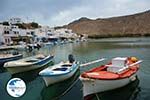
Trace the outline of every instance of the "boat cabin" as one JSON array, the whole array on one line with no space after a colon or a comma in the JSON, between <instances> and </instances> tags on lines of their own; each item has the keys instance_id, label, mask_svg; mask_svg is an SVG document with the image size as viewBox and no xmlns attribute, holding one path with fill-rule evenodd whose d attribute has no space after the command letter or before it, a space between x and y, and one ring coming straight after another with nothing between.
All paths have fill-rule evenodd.
<instances>
[{"instance_id":1,"label":"boat cabin","mask_svg":"<svg viewBox=\"0 0 150 100\"><path fill-rule=\"evenodd\" d=\"M126 68L127 64L127 59L128 61L127 57L115 57L117 58L113 58L110 65L105 65L108 67L107 70L108 71L112 72L117 73L122 69Z\"/></svg>"}]
</instances>

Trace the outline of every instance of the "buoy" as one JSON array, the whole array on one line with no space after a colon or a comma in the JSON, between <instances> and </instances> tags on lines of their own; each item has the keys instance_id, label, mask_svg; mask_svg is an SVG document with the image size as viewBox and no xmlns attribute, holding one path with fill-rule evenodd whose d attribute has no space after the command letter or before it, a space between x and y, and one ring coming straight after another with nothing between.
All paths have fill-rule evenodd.
<instances>
[{"instance_id":1,"label":"buoy","mask_svg":"<svg viewBox=\"0 0 150 100\"><path fill-rule=\"evenodd\" d=\"M139 60L135 57L131 57L131 61L136 62Z\"/></svg>"}]
</instances>

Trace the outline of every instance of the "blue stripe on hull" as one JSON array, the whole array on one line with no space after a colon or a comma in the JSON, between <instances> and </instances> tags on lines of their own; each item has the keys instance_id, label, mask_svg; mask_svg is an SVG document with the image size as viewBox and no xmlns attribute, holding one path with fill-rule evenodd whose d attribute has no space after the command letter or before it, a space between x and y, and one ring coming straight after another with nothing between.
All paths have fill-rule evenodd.
<instances>
[{"instance_id":1,"label":"blue stripe on hull","mask_svg":"<svg viewBox=\"0 0 150 100\"><path fill-rule=\"evenodd\" d=\"M52 59L53 59L53 56L50 56L49 58L42 60L39 62L34 65L42 65L48 62Z\"/></svg>"},{"instance_id":2,"label":"blue stripe on hull","mask_svg":"<svg viewBox=\"0 0 150 100\"><path fill-rule=\"evenodd\" d=\"M8 58L4 58L0 59L0 67L3 67L4 63L15 60L21 59L23 56L21 55L19 56L17 56Z\"/></svg>"}]
</instances>

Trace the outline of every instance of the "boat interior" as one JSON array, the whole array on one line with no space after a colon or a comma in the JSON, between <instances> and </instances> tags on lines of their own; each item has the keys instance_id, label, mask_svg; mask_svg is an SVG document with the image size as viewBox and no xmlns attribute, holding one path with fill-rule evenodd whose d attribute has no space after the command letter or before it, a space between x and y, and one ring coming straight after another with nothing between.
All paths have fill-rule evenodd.
<instances>
[{"instance_id":1,"label":"boat interior","mask_svg":"<svg viewBox=\"0 0 150 100\"><path fill-rule=\"evenodd\" d=\"M81 76L87 78L90 77L90 78L94 78L94 79L118 79L118 78L126 78L126 77L130 77L132 74L136 73L137 70L138 70L139 67L138 62L135 63L134 61L131 60L128 60L128 64L126 65L126 61L124 60L124 61L119 61L117 60L117 61L115 60L115 62L117 65L120 65L120 66L117 66L115 64L113 64L114 62L112 62L106 65L102 65L103 66L97 67L85 72ZM133 65L133 66L129 66L129 65ZM135 65L133 65L134 63ZM116 62L117 62L117 63ZM122 63L123 62L123 63ZM125 62L125 63L124 62ZM120 64L121 63L121 64ZM137 64L136 63L137 63Z\"/></svg>"},{"instance_id":2,"label":"boat interior","mask_svg":"<svg viewBox=\"0 0 150 100\"><path fill-rule=\"evenodd\" d=\"M65 71L70 68L71 68L72 64L67 62L67 63L62 64L58 67L51 70L55 71Z\"/></svg>"},{"instance_id":3,"label":"boat interior","mask_svg":"<svg viewBox=\"0 0 150 100\"><path fill-rule=\"evenodd\" d=\"M26 62L36 62L45 58L45 56L43 55L39 55L35 57L35 58L24 61Z\"/></svg>"},{"instance_id":4,"label":"boat interior","mask_svg":"<svg viewBox=\"0 0 150 100\"><path fill-rule=\"evenodd\" d=\"M54 69L52 70L54 71L65 71L69 68L56 68Z\"/></svg>"}]
</instances>

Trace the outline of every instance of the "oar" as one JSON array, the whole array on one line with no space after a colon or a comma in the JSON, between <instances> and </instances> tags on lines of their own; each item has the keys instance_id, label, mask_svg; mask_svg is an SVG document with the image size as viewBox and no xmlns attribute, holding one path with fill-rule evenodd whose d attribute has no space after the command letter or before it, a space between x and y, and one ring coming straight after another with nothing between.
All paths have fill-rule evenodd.
<instances>
[{"instance_id":1,"label":"oar","mask_svg":"<svg viewBox=\"0 0 150 100\"><path fill-rule=\"evenodd\" d=\"M119 70L118 72L120 72L126 69L138 64L142 62L142 60L140 60L136 62L125 67Z\"/></svg>"},{"instance_id":2,"label":"oar","mask_svg":"<svg viewBox=\"0 0 150 100\"><path fill-rule=\"evenodd\" d=\"M131 67L138 64L142 62L142 60L140 60L134 63L129 65L128 67Z\"/></svg>"},{"instance_id":3,"label":"oar","mask_svg":"<svg viewBox=\"0 0 150 100\"><path fill-rule=\"evenodd\" d=\"M105 60L105 58L101 58L101 59L96 60L86 63L79 65L82 67L92 64Z\"/></svg>"}]
</instances>

